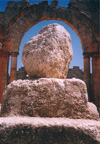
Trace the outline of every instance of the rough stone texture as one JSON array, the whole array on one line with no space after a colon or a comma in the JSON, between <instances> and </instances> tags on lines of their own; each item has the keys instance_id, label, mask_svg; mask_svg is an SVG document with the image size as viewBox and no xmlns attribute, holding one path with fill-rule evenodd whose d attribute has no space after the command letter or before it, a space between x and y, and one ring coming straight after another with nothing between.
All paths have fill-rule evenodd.
<instances>
[{"instance_id":1,"label":"rough stone texture","mask_svg":"<svg viewBox=\"0 0 100 144\"><path fill-rule=\"evenodd\" d=\"M40 78L42 79L32 80L23 80L14 81L9 85L8 86L4 93L3 97L1 113L2 113L2 116L16 115L31 116L36 117L34 116L47 117L62 117L77 118L94 119L98 120L99 119L99 115L97 111L97 109L95 105L91 103L88 103L87 92L87 90L84 82L80 80L76 79L67 80L67 79L46 78Z\"/></svg>"},{"instance_id":2,"label":"rough stone texture","mask_svg":"<svg viewBox=\"0 0 100 144\"><path fill-rule=\"evenodd\" d=\"M22 56L22 61L27 72L31 77L39 77L56 78L66 78L68 71L70 62L72 58L73 53L72 49L71 40L69 33L66 31L64 27L58 24L51 24L41 29L41 30L38 35L37 35L34 37L24 46Z\"/></svg>"},{"instance_id":3,"label":"rough stone texture","mask_svg":"<svg viewBox=\"0 0 100 144\"><path fill-rule=\"evenodd\" d=\"M15 144L13 143L20 144L100 144L100 121L86 120L81 119L81 120L76 119L76 120L65 118L36 118L23 117L25 118L19 117L10 117L6 118L0 118L0 144Z\"/></svg>"}]
</instances>

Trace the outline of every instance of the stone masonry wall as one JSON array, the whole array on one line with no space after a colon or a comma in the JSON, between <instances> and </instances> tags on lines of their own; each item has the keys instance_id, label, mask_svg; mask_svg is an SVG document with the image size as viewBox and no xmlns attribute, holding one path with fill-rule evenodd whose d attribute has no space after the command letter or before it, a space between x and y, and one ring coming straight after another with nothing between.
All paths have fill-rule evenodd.
<instances>
[{"instance_id":1,"label":"stone masonry wall","mask_svg":"<svg viewBox=\"0 0 100 144\"><path fill-rule=\"evenodd\" d=\"M69 69L67 78L72 78L73 77L83 80L83 71L77 66L75 66L71 69Z\"/></svg>"},{"instance_id":2,"label":"stone masonry wall","mask_svg":"<svg viewBox=\"0 0 100 144\"><path fill-rule=\"evenodd\" d=\"M77 78L83 80L83 72L78 66L74 66L74 67L69 69L67 78L74 78L72 77ZM23 67L19 68L19 70L17 72L17 80L20 79L25 80L23 79L27 79L27 74L24 67Z\"/></svg>"},{"instance_id":3,"label":"stone masonry wall","mask_svg":"<svg viewBox=\"0 0 100 144\"><path fill-rule=\"evenodd\" d=\"M27 79L27 74L24 67L23 67L19 68L19 70L17 72L17 80L20 79L25 80L23 79Z\"/></svg>"}]
</instances>

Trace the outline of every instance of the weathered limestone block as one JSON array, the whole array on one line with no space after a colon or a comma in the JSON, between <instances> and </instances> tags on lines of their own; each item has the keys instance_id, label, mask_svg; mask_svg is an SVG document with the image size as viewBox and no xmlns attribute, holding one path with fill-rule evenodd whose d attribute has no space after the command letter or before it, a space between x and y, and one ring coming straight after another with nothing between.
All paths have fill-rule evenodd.
<instances>
[{"instance_id":1,"label":"weathered limestone block","mask_svg":"<svg viewBox=\"0 0 100 144\"><path fill-rule=\"evenodd\" d=\"M10 117L6 118L0 118L0 144L100 144L100 123L99 121L78 119L73 120L75 119L61 118L42 118L20 117Z\"/></svg>"},{"instance_id":2,"label":"weathered limestone block","mask_svg":"<svg viewBox=\"0 0 100 144\"><path fill-rule=\"evenodd\" d=\"M43 28L39 33L39 34L32 38L29 42L25 44L22 55L22 61L27 72L30 76L31 77L39 77L56 78L66 78L68 71L70 62L72 58L73 53L72 49L71 40L69 33L65 30L65 28L58 24L52 24Z\"/></svg>"},{"instance_id":3,"label":"weathered limestone block","mask_svg":"<svg viewBox=\"0 0 100 144\"><path fill-rule=\"evenodd\" d=\"M77 119L83 118L86 119L93 119L97 120L99 119L99 115L97 111L96 106L88 102L87 94L87 90L84 82L80 80L76 79L69 79L71 80L66 79L46 78L40 78L42 79L32 80L23 80L14 81L10 84L7 87L3 95L2 107L1 112L2 116L20 115L25 116L30 116L37 117L35 116L46 117L65 117Z\"/></svg>"}]
</instances>

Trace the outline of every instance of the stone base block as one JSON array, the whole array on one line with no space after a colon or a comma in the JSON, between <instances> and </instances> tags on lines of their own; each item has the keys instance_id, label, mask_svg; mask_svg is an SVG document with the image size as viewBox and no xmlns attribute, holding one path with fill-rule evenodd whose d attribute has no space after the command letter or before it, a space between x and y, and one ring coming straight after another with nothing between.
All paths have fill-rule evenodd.
<instances>
[{"instance_id":1,"label":"stone base block","mask_svg":"<svg viewBox=\"0 0 100 144\"><path fill-rule=\"evenodd\" d=\"M10 117L6 118L0 118L0 144L100 144L100 121L88 120L79 119L73 120L75 119L61 118L41 118L37 117L32 118L28 117Z\"/></svg>"},{"instance_id":2,"label":"stone base block","mask_svg":"<svg viewBox=\"0 0 100 144\"><path fill-rule=\"evenodd\" d=\"M91 119L98 120L99 118L99 114L95 105L91 103L88 102L88 99L86 86L84 82L80 80L76 79L65 79L47 78L39 78L41 79L33 80L22 80L14 81L10 84L7 87L4 93L2 103L1 112L2 116L10 116L14 115L19 116L42 117L63 117L75 119Z\"/></svg>"}]
</instances>

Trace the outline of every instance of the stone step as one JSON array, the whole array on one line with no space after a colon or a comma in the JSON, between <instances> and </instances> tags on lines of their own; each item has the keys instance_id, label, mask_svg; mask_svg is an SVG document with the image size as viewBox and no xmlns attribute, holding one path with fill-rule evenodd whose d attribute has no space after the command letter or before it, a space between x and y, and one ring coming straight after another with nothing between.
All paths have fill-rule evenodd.
<instances>
[{"instance_id":1,"label":"stone step","mask_svg":"<svg viewBox=\"0 0 100 144\"><path fill-rule=\"evenodd\" d=\"M100 121L91 120L77 119L59 118L49 118L31 117L1 117L0 120L0 144L100 144Z\"/></svg>"}]
</instances>

